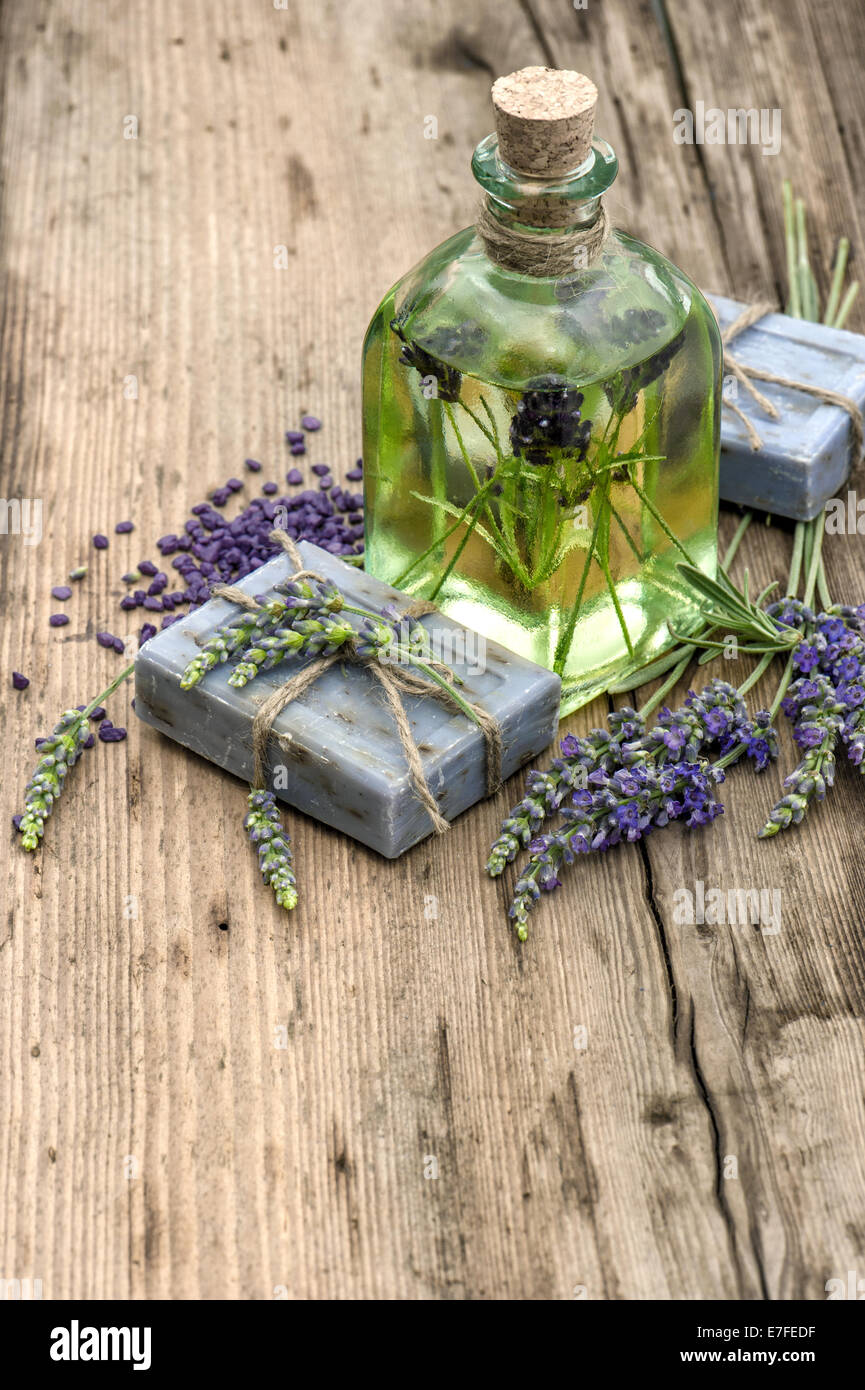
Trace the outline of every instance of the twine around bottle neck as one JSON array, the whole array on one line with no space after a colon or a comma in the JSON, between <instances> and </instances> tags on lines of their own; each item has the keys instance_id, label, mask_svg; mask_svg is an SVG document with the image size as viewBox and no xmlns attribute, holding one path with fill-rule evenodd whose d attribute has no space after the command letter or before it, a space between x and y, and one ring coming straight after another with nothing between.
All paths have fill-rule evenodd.
<instances>
[{"instance_id":1,"label":"twine around bottle neck","mask_svg":"<svg viewBox=\"0 0 865 1390\"><path fill-rule=\"evenodd\" d=\"M598 262L612 226L603 204L599 203L597 216L592 223L575 227L563 233L529 229L506 224L491 212L488 201L485 197L481 202L476 225L488 256L505 269L536 277L560 277L588 269Z\"/></svg>"}]
</instances>

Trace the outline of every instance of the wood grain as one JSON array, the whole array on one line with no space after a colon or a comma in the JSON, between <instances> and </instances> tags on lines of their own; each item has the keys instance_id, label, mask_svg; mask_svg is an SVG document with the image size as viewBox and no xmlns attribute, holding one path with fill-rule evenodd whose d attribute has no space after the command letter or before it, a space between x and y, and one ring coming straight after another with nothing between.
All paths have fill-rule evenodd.
<instances>
[{"instance_id":1,"label":"wood grain","mask_svg":"<svg viewBox=\"0 0 865 1390\"><path fill-rule=\"evenodd\" d=\"M724 819L700 835L671 831L577 868L537 914L527 946L515 944L502 913L509 887L481 875L482 855L521 783L462 817L447 836L389 864L315 823L294 818L302 907L288 920L262 890L242 834L243 787L133 722L128 742L88 753L32 860L10 843L10 895L0 934L0 1277L41 1277L47 1297L244 1298L823 1298L825 1279L865 1266L861 786L844 768L831 798L801 829L766 846L753 838L782 774L731 776ZM45 540L1 537L2 666L32 677L24 695L3 687L2 802L7 825L33 761L32 741L66 706L95 694L118 668L92 635L118 621L119 575L185 519L189 505L256 455L277 478L286 467L282 432L310 408L326 420L315 456L348 467L358 451L359 341L377 301L397 275L473 215L468 154L491 125L490 78L532 62L585 69L601 86L599 123L623 162L611 208L621 224L663 250L710 290L772 295L785 280L779 178L789 173L808 200L814 239L829 255L840 232L860 237L863 113L853 55L861 49L861 12L746 0L708 10L693 0L570 7L553 0L360 6L293 0L287 10L215 0L39 3L3 7L3 166L2 493L43 500ZM671 112L694 102L783 107L783 152L674 146ZM782 889L782 931L676 925L675 893L695 884ZM862 598L862 539L835 537L827 559L833 592ZM746 542L749 567L761 583L784 570L790 533L756 526ZM62 630L49 630L50 587L83 559L92 567ZM585 730L604 715L599 701L567 724ZM108 553L90 549L93 531L112 532ZM113 523L131 515L134 536L114 537Z\"/></svg>"}]
</instances>

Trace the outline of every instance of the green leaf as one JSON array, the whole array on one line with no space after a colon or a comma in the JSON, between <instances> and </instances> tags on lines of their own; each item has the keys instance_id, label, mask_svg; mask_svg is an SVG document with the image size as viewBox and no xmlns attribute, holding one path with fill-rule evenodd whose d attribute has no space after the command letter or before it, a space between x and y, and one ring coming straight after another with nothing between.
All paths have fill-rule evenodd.
<instances>
[{"instance_id":1,"label":"green leaf","mask_svg":"<svg viewBox=\"0 0 865 1390\"><path fill-rule=\"evenodd\" d=\"M483 538L500 557L510 570L519 578L526 574L513 554L492 535L480 521L474 521L472 529ZM413 490L410 495L417 499L443 511L453 517L464 520L464 509L460 509L443 499L428 497Z\"/></svg>"}]
</instances>

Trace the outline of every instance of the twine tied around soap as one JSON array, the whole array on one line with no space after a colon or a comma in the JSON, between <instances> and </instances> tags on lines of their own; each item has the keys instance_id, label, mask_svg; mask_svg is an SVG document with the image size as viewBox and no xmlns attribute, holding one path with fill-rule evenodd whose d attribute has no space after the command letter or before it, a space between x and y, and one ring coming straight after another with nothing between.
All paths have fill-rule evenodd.
<instances>
[{"instance_id":1,"label":"twine tied around soap","mask_svg":"<svg viewBox=\"0 0 865 1390\"><path fill-rule=\"evenodd\" d=\"M776 306L769 302L761 302L748 306L722 333L725 365L764 412L773 419L779 419L782 413L753 383L757 380L810 394L827 404L836 406L846 411L851 421L852 443L852 469L858 465L865 449L865 423L862 412L856 402L844 394L811 384L797 381L757 368L744 365L727 350L729 343L768 314L776 312ZM735 402L724 397L723 404L729 407L743 423L753 452L758 452L763 442L753 423Z\"/></svg>"},{"instance_id":2,"label":"twine tied around soap","mask_svg":"<svg viewBox=\"0 0 865 1390\"><path fill-rule=\"evenodd\" d=\"M424 773L421 756L401 697L404 693L435 699L455 712L464 713L467 705L484 738L486 757L486 791L489 796L501 785L503 747L502 732L497 720L479 705L462 697L459 702L446 688L433 683L412 671L391 666L377 656L359 655L355 643L346 643L333 653L315 659L280 686L262 703L255 716L252 729L253 761L252 786L254 790L265 790L266 759L274 722L285 707L302 695L334 664L345 661L366 666L379 684L395 723L416 796L425 807L436 834L449 830L449 822L442 816ZM295 566L291 581L304 579L325 583L323 576L305 568L295 542L283 530L275 529L269 538L280 546ZM260 610L261 605L250 595L235 586L214 585L210 596L222 598L251 612ZM418 617L437 611L436 605L424 600L412 602L399 618ZM445 664L430 660L426 664L434 668L451 685L455 675Z\"/></svg>"},{"instance_id":3,"label":"twine tied around soap","mask_svg":"<svg viewBox=\"0 0 865 1390\"><path fill-rule=\"evenodd\" d=\"M598 261L612 226L603 204L599 204L598 215L591 224L576 226L564 232L547 232L506 225L495 216L484 198L478 212L476 226L490 259L507 269L537 277L561 277L590 268Z\"/></svg>"}]
</instances>

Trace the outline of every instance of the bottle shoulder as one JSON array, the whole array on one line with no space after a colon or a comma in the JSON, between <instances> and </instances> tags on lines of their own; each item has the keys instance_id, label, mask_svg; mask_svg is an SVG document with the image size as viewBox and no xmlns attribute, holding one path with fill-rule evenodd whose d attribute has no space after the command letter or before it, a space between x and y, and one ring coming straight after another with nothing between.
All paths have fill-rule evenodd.
<instances>
[{"instance_id":1,"label":"bottle shoulder","mask_svg":"<svg viewBox=\"0 0 865 1390\"><path fill-rule=\"evenodd\" d=\"M691 280L660 253L618 229L611 231L596 266L563 277L541 278L505 270L489 258L473 226L459 232L434 249L391 289L374 316L367 339L381 339L388 323L396 319L400 335L460 371L519 391L537 377L555 375L581 385L602 380L657 354L682 335L690 320L705 334L718 338L717 326L707 302Z\"/></svg>"}]
</instances>

